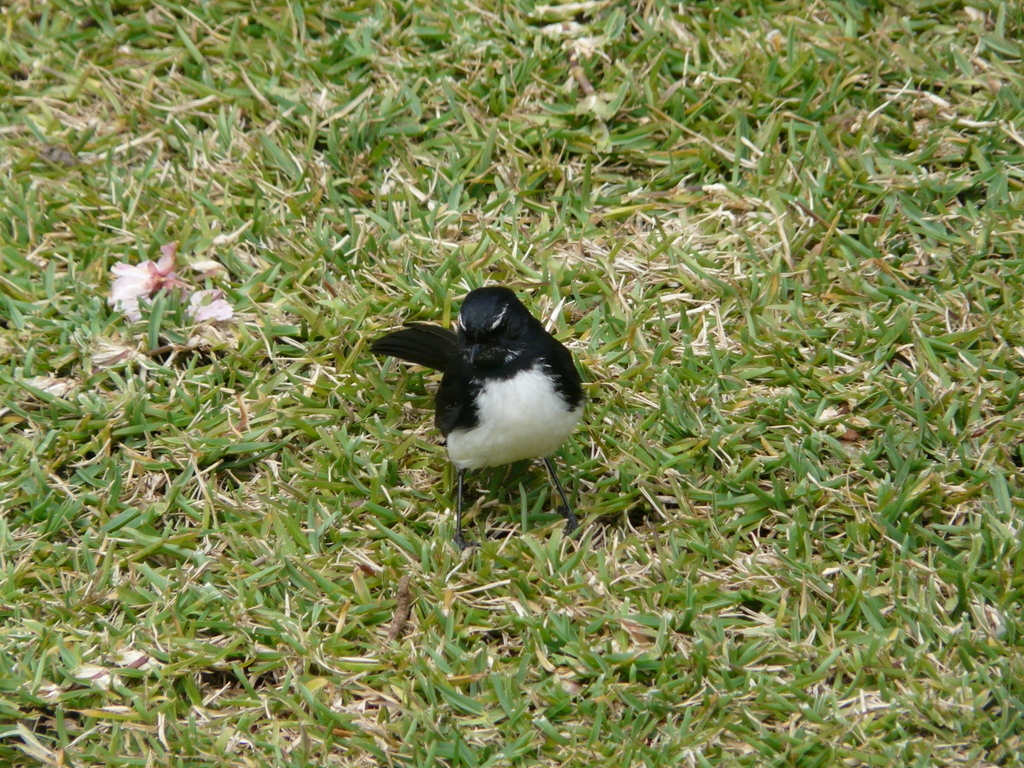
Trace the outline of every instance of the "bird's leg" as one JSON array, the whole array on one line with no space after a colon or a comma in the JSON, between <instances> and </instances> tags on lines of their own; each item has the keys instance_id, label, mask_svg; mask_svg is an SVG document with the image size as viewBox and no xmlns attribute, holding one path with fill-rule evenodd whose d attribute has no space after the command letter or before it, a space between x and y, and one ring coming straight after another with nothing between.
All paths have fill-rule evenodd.
<instances>
[{"instance_id":1,"label":"bird's leg","mask_svg":"<svg viewBox=\"0 0 1024 768\"><path fill-rule=\"evenodd\" d=\"M457 469L457 484L456 494L457 498L456 505L456 531L454 541L461 551L463 551L472 545L465 540L462 531L462 517L463 495L465 469Z\"/></svg>"},{"instance_id":2,"label":"bird's leg","mask_svg":"<svg viewBox=\"0 0 1024 768\"><path fill-rule=\"evenodd\" d=\"M559 514L566 519L565 534L569 535L578 527L579 522L570 504L556 473L555 465L550 457L543 460L562 502L562 506L558 510Z\"/></svg>"}]
</instances>

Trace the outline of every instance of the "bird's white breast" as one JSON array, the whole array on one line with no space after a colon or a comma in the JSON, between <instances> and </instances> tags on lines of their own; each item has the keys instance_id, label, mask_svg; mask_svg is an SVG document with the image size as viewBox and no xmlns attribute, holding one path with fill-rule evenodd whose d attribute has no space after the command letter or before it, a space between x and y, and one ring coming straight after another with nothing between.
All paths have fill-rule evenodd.
<instances>
[{"instance_id":1,"label":"bird's white breast","mask_svg":"<svg viewBox=\"0 0 1024 768\"><path fill-rule=\"evenodd\" d=\"M536 366L507 380L487 381L477 397L478 424L475 428L454 430L447 435L448 450L451 461L460 469L472 469L506 464L525 459L549 457L566 439L581 417L583 405L571 410L554 386L550 377Z\"/></svg>"}]
</instances>

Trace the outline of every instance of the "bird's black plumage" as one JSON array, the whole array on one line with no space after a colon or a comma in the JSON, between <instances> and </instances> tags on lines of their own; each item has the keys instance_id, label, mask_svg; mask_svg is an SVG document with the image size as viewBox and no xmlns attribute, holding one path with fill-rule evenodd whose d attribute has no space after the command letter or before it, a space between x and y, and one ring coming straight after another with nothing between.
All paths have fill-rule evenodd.
<instances>
[{"instance_id":1,"label":"bird's black plumage","mask_svg":"<svg viewBox=\"0 0 1024 768\"><path fill-rule=\"evenodd\" d=\"M569 532L578 524L557 477L550 455L569 434L582 413L583 393L580 378L569 351L543 328L509 288L488 286L470 292L462 303L456 333L431 324L412 324L386 335L372 343L371 350L444 372L435 400L435 425L448 440L449 455L458 470L457 543L464 546L461 530L462 489L465 470L532 458L543 458L563 503L559 511L566 519Z\"/></svg>"},{"instance_id":2,"label":"bird's black plumage","mask_svg":"<svg viewBox=\"0 0 1024 768\"><path fill-rule=\"evenodd\" d=\"M455 358L458 347L458 335L454 332L436 325L417 323L410 323L405 328L388 334L372 343L371 351L376 354L391 356L436 370L445 371Z\"/></svg>"}]
</instances>

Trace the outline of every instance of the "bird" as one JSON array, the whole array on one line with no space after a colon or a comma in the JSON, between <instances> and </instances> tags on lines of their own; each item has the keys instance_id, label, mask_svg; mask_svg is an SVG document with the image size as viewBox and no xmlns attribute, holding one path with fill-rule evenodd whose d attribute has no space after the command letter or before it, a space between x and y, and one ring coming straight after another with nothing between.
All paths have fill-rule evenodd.
<instances>
[{"instance_id":1,"label":"bird","mask_svg":"<svg viewBox=\"0 0 1024 768\"><path fill-rule=\"evenodd\" d=\"M525 459L542 459L562 503L557 512L566 519L565 532L569 536L580 524L558 477L552 456L580 422L585 405L581 377L567 348L552 336L508 287L490 286L471 290L463 300L454 331L430 323L410 323L371 342L371 353L392 357L443 372L434 400L435 425L445 439L448 455L456 471L456 530L454 541L461 551L471 546L462 533L462 513L466 471L508 464Z\"/></svg>"}]
</instances>

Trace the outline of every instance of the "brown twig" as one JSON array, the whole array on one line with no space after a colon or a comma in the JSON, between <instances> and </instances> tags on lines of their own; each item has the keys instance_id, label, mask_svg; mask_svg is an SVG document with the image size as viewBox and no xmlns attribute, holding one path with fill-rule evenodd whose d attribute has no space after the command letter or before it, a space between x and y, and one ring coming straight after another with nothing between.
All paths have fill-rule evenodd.
<instances>
[{"instance_id":1,"label":"brown twig","mask_svg":"<svg viewBox=\"0 0 1024 768\"><path fill-rule=\"evenodd\" d=\"M586 96L593 96L596 92L579 61L576 51L572 51L569 56L570 72L579 84L581 89Z\"/></svg>"},{"instance_id":2,"label":"brown twig","mask_svg":"<svg viewBox=\"0 0 1024 768\"><path fill-rule=\"evenodd\" d=\"M411 577L407 574L401 578L398 587L396 599L396 605L391 624L387 637L388 642L394 641L400 636L409 618L411 606L411 598L409 585Z\"/></svg>"}]
</instances>

